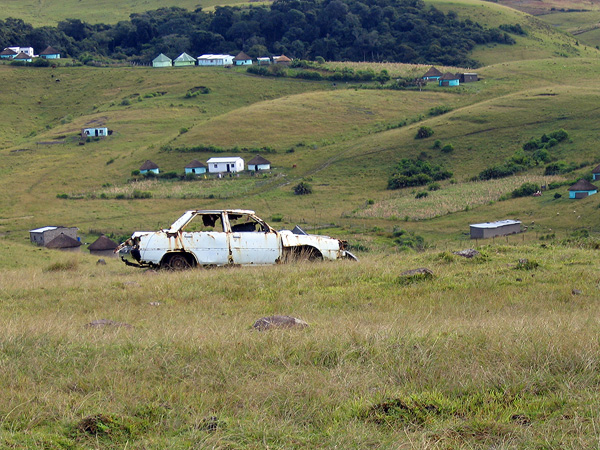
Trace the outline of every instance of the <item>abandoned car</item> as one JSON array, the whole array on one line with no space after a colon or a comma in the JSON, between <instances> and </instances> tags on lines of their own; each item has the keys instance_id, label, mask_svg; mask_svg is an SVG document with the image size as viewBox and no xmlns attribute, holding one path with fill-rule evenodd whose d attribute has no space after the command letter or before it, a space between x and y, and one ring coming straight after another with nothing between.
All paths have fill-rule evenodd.
<instances>
[{"instance_id":1,"label":"abandoned car","mask_svg":"<svg viewBox=\"0 0 600 450\"><path fill-rule=\"evenodd\" d=\"M186 212L167 229L154 232L134 232L131 238L120 245L115 250L126 264L138 267L181 269L198 266L245 265L260 265L280 263L301 259L314 260L357 259L346 248L347 242L325 236L307 234L297 227L292 231L287 230L277 231L249 210L237 210L191 210Z\"/></svg>"}]
</instances>

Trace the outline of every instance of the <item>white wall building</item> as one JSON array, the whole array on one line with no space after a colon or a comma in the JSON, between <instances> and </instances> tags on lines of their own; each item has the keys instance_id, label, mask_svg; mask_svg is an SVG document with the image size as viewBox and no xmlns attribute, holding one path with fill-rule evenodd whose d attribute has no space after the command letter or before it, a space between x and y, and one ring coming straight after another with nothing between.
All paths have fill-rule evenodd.
<instances>
[{"instance_id":1,"label":"white wall building","mask_svg":"<svg viewBox=\"0 0 600 450\"><path fill-rule=\"evenodd\" d=\"M8 49L13 50L16 54L23 53L31 57L34 57L34 49L31 47L7 47Z\"/></svg>"},{"instance_id":2,"label":"white wall building","mask_svg":"<svg viewBox=\"0 0 600 450\"><path fill-rule=\"evenodd\" d=\"M244 160L240 157L214 157L216 158L211 158L207 161L208 169L209 173L227 173L240 172L244 170Z\"/></svg>"},{"instance_id":3,"label":"white wall building","mask_svg":"<svg viewBox=\"0 0 600 450\"><path fill-rule=\"evenodd\" d=\"M203 66L217 66L232 65L234 56L230 55L212 54L205 54L198 57L198 65Z\"/></svg>"}]
</instances>

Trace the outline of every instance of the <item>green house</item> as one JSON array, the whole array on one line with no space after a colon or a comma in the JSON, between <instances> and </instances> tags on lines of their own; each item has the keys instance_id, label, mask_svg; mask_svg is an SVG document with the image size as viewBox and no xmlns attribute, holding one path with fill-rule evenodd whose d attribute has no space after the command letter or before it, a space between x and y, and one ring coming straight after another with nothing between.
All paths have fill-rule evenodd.
<instances>
[{"instance_id":1,"label":"green house","mask_svg":"<svg viewBox=\"0 0 600 450\"><path fill-rule=\"evenodd\" d=\"M175 59L173 63L173 66L179 67L184 66L192 66L196 65L196 59L184 52Z\"/></svg>"},{"instance_id":2,"label":"green house","mask_svg":"<svg viewBox=\"0 0 600 450\"><path fill-rule=\"evenodd\" d=\"M172 66L172 60L168 57L162 53L155 58L152 62L153 67L168 67Z\"/></svg>"}]
</instances>

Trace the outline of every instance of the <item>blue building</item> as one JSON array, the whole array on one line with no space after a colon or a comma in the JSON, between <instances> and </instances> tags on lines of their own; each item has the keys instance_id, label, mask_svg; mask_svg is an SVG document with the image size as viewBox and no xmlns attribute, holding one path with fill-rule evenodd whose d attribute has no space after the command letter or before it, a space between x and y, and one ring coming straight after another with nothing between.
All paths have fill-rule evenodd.
<instances>
[{"instance_id":1,"label":"blue building","mask_svg":"<svg viewBox=\"0 0 600 450\"><path fill-rule=\"evenodd\" d=\"M45 50L40 53L40 57L46 59L60 59L60 54L57 50L50 46L48 46Z\"/></svg>"},{"instance_id":2,"label":"blue building","mask_svg":"<svg viewBox=\"0 0 600 450\"><path fill-rule=\"evenodd\" d=\"M457 75L449 72L444 74L439 79L439 86L459 86L460 82L460 77Z\"/></svg>"},{"instance_id":3,"label":"blue building","mask_svg":"<svg viewBox=\"0 0 600 450\"><path fill-rule=\"evenodd\" d=\"M424 80L429 81L437 81L442 77L443 73L436 68L432 66L422 77Z\"/></svg>"},{"instance_id":4,"label":"blue building","mask_svg":"<svg viewBox=\"0 0 600 450\"><path fill-rule=\"evenodd\" d=\"M194 160L185 166L185 174L203 174L207 172L207 168L206 165L201 162L197 160Z\"/></svg>"},{"instance_id":5,"label":"blue building","mask_svg":"<svg viewBox=\"0 0 600 450\"><path fill-rule=\"evenodd\" d=\"M252 58L242 51L234 58L233 59L234 64L237 65L252 65Z\"/></svg>"},{"instance_id":6,"label":"blue building","mask_svg":"<svg viewBox=\"0 0 600 450\"><path fill-rule=\"evenodd\" d=\"M146 160L139 170L140 170L140 174L145 174L149 172L156 173L154 174L159 174L159 168L156 164L149 160Z\"/></svg>"},{"instance_id":7,"label":"blue building","mask_svg":"<svg viewBox=\"0 0 600 450\"><path fill-rule=\"evenodd\" d=\"M592 170L592 172L593 180L595 181L599 179L600 179L600 165L597 166L597 167Z\"/></svg>"},{"instance_id":8,"label":"blue building","mask_svg":"<svg viewBox=\"0 0 600 450\"><path fill-rule=\"evenodd\" d=\"M593 194L597 193L598 189L595 185L591 184L588 180L581 179L575 183L575 184L568 188L569 192L569 199L581 199Z\"/></svg>"}]
</instances>

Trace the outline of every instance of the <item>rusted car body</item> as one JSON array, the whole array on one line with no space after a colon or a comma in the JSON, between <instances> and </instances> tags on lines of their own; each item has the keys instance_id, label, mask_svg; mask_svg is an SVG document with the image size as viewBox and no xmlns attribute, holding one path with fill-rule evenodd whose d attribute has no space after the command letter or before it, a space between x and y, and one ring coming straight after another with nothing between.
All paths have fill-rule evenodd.
<instances>
[{"instance_id":1,"label":"rusted car body","mask_svg":"<svg viewBox=\"0 0 600 450\"><path fill-rule=\"evenodd\" d=\"M191 210L186 212L168 228L153 232L136 232L115 250L126 264L138 267L181 269L196 266L246 265L261 265L281 263L299 259L357 259L346 249L347 243L341 240L319 235L308 235L302 232L294 232L287 230L277 231L250 210Z\"/></svg>"}]
</instances>

